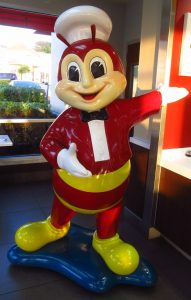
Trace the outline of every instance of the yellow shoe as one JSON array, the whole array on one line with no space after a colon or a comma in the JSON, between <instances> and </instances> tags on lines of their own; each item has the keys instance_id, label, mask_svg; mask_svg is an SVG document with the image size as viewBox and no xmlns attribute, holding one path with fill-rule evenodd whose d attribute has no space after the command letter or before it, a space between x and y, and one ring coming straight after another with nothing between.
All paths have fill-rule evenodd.
<instances>
[{"instance_id":1,"label":"yellow shoe","mask_svg":"<svg viewBox=\"0 0 191 300\"><path fill-rule=\"evenodd\" d=\"M62 229L58 229L53 226L50 221L50 217L48 217L46 221L35 222L24 225L18 229L15 235L15 241L18 246L19 247L25 251L32 252L37 250L49 243L57 240L63 237L67 234L68 231L70 226L70 222L67 223Z\"/></svg>"},{"instance_id":2,"label":"yellow shoe","mask_svg":"<svg viewBox=\"0 0 191 300\"><path fill-rule=\"evenodd\" d=\"M111 238L105 239L99 239L95 231L93 238L93 247L100 255L103 259L110 270L117 274L122 275L127 275L133 273L136 269L139 263L139 255L135 248L129 244L128 244L124 242L120 239L118 234Z\"/></svg>"}]
</instances>

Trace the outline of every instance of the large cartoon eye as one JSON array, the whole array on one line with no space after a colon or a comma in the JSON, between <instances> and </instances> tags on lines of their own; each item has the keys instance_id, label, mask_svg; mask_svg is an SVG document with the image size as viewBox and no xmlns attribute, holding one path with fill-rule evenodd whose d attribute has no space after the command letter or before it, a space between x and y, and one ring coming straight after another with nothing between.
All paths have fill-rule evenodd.
<instances>
[{"instance_id":1,"label":"large cartoon eye","mask_svg":"<svg viewBox=\"0 0 191 300\"><path fill-rule=\"evenodd\" d=\"M81 75L79 65L75 62L70 62L68 66L68 79L72 81L79 82L81 78Z\"/></svg>"},{"instance_id":2,"label":"large cartoon eye","mask_svg":"<svg viewBox=\"0 0 191 300\"><path fill-rule=\"evenodd\" d=\"M95 57L91 60L90 65L91 72L94 78L98 78L106 74L106 65L104 61L104 60L99 57Z\"/></svg>"}]
</instances>

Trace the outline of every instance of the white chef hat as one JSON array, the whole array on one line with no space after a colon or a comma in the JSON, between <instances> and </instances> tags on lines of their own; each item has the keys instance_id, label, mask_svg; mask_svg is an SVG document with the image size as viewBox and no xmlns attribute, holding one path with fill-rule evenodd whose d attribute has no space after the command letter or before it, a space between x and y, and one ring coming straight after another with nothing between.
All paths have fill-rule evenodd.
<instances>
[{"instance_id":1,"label":"white chef hat","mask_svg":"<svg viewBox=\"0 0 191 300\"><path fill-rule=\"evenodd\" d=\"M110 18L103 10L96 7L87 5L87 6L83 5L81 6L73 7L67 10L60 15L56 20L54 29L57 35L62 36L70 45L74 42L79 40L92 38L91 25L95 25L96 29L96 38L106 41L108 40L112 29L112 23Z\"/></svg>"}]
</instances>

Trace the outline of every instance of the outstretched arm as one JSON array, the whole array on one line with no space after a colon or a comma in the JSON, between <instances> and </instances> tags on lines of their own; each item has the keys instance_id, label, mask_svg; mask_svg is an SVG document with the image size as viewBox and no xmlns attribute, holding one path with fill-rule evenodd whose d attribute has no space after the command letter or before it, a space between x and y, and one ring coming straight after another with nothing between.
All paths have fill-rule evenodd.
<instances>
[{"instance_id":1,"label":"outstretched arm","mask_svg":"<svg viewBox=\"0 0 191 300\"><path fill-rule=\"evenodd\" d=\"M127 111L128 113L128 121L130 124L132 126L139 122L156 113L159 112L161 105L163 106L168 104L179 100L187 96L188 95L188 91L184 88L170 87L161 86L158 90L155 90L136 97L129 99L126 100L128 101L124 101L120 104L122 109L123 110L125 115Z\"/></svg>"}]
</instances>

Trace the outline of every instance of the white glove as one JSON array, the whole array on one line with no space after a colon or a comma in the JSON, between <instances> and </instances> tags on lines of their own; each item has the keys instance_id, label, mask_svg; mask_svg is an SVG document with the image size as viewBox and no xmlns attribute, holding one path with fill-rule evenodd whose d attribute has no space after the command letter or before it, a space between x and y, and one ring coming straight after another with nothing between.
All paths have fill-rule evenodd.
<instances>
[{"instance_id":1,"label":"white glove","mask_svg":"<svg viewBox=\"0 0 191 300\"><path fill-rule=\"evenodd\" d=\"M187 96L189 92L188 91L187 89L183 88L174 87L170 87L160 86L158 89L162 96L162 104L163 106L169 103L171 103L179 100Z\"/></svg>"},{"instance_id":2,"label":"white glove","mask_svg":"<svg viewBox=\"0 0 191 300\"><path fill-rule=\"evenodd\" d=\"M76 153L76 145L75 143L71 143L69 147L69 149L63 149L59 152L57 157L57 161L59 168L64 169L74 176L83 177L88 177L92 176L92 173L83 166L78 160Z\"/></svg>"}]
</instances>

